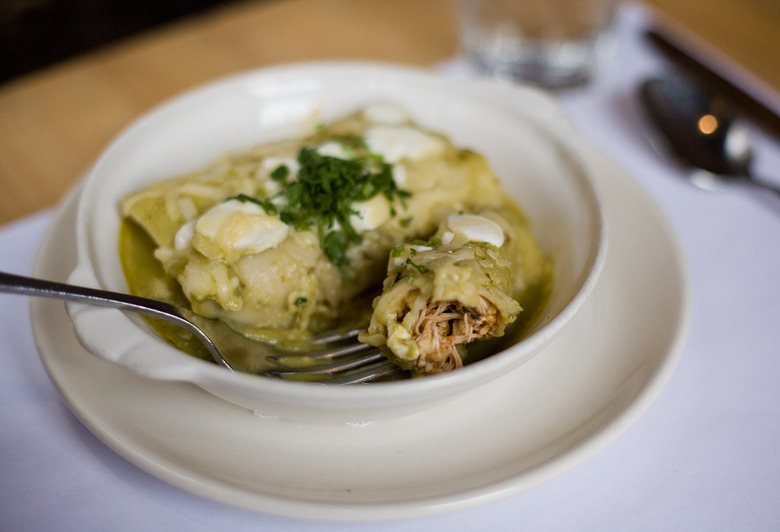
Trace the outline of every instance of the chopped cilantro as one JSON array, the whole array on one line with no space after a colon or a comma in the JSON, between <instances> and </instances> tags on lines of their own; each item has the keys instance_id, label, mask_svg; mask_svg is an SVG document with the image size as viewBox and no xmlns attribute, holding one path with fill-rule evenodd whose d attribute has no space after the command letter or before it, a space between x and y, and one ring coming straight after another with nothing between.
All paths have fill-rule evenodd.
<instances>
[{"instance_id":1,"label":"chopped cilantro","mask_svg":"<svg viewBox=\"0 0 780 532\"><path fill-rule=\"evenodd\" d=\"M327 233L321 246L325 254L334 264L340 268L346 267L349 263L349 259L346 254L348 248L350 243L345 233L333 230Z\"/></svg>"},{"instance_id":2,"label":"chopped cilantro","mask_svg":"<svg viewBox=\"0 0 780 532\"><path fill-rule=\"evenodd\" d=\"M417 270L419 273L424 274L430 272L429 268L424 265L414 263L411 259L412 258L407 258L406 263L408 265Z\"/></svg>"},{"instance_id":3,"label":"chopped cilantro","mask_svg":"<svg viewBox=\"0 0 780 532\"><path fill-rule=\"evenodd\" d=\"M269 214L278 215L282 221L298 230L316 229L321 247L327 258L346 275L350 261L347 253L349 246L362 243L362 238L352 225L350 218L356 212L352 205L357 202L365 201L381 193L392 203L397 200L406 208L404 200L411 196L410 192L398 188L393 178L391 165L385 162L382 157L368 152L364 139L358 136L350 135L335 139L354 153L354 158L347 160L320 154L315 147L303 147L298 154L299 170L297 176L291 176L287 165L281 165L272 171L271 178L285 187L280 194L286 197L287 204L273 204L271 198L261 199L241 194L232 198L244 202L249 201L259 205ZM391 206L391 214L396 215L395 208Z\"/></svg>"},{"instance_id":4,"label":"chopped cilantro","mask_svg":"<svg viewBox=\"0 0 780 532\"><path fill-rule=\"evenodd\" d=\"M411 244L409 245L417 246L435 248L439 246L442 242L440 238L433 236L428 241L417 238L413 239L407 243Z\"/></svg>"},{"instance_id":5,"label":"chopped cilantro","mask_svg":"<svg viewBox=\"0 0 780 532\"><path fill-rule=\"evenodd\" d=\"M253 203L263 208L267 214L277 214L278 212L276 206L271 201L272 198L268 198L262 199L259 197L255 197L247 195L242 193L228 198L224 201L235 200L239 201L243 203Z\"/></svg>"},{"instance_id":6,"label":"chopped cilantro","mask_svg":"<svg viewBox=\"0 0 780 532\"><path fill-rule=\"evenodd\" d=\"M288 166L282 164L272 171L270 175L271 179L275 181L283 181L289 176L290 170Z\"/></svg>"}]
</instances>

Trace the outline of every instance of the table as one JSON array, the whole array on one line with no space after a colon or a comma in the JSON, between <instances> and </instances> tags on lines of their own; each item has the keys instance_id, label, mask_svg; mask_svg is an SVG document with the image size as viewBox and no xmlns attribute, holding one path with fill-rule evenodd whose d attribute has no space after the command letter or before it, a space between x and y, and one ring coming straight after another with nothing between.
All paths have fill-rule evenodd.
<instances>
[{"instance_id":1,"label":"table","mask_svg":"<svg viewBox=\"0 0 780 532\"><path fill-rule=\"evenodd\" d=\"M181 91L225 74L285 62L331 58L373 59L427 66L457 54L455 0L258 0L230 5L150 32L0 86L0 186L4 192L0 198L0 224L54 204L82 174L115 135L146 110ZM780 4L769 0L650 0L654 4L780 91L780 54L770 52L780 49Z\"/></svg>"},{"instance_id":2,"label":"table","mask_svg":"<svg viewBox=\"0 0 780 532\"><path fill-rule=\"evenodd\" d=\"M128 462L87 430L70 412L37 359L26 307L7 296L0 298L0 468L0 529L21 530L246 530L319 531L488 530L597 531L650 530L779 530L780 482L780 356L780 282L780 207L775 199L738 190L707 193L691 187L668 162L656 157L638 131L639 117L632 100L638 81L670 68L638 37L647 13L635 4L621 11L618 55L592 85L556 97L586 139L628 170L668 220L685 257L690 279L691 320L679 365L653 405L613 443L581 465L533 489L466 510L407 520L358 524L298 520L234 508L169 485ZM172 94L212 77L252 66L303 58L368 57L428 65L451 77L472 77L469 66L455 57L452 2L348 0L290 0L236 5L153 33L0 87L0 164L6 192L0 200L10 222L0 228L0 270L28 274L43 234L53 217L51 206L78 178L107 141L137 115ZM756 144L756 171L771 177L780 164L777 141L751 128ZM759 0L742 2L730 12L769 16L774 7ZM294 36L329 27L321 46L299 44ZM669 1L668 11L695 30L695 12ZM771 64L778 58L768 57L764 66L751 66L771 87ZM732 57L738 57L740 47L716 31ZM768 32L754 48L756 52L778 37ZM399 35L409 32L391 48L389 35ZM286 38L297 45L274 50ZM731 3L714 1L699 6L725 6ZM706 23L696 33L707 38Z\"/></svg>"}]
</instances>

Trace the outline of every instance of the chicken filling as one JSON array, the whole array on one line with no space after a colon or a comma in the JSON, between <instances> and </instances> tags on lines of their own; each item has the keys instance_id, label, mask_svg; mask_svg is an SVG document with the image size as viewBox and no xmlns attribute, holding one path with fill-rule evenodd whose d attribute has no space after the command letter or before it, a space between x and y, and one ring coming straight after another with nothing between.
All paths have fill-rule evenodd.
<instances>
[{"instance_id":1,"label":"chicken filling","mask_svg":"<svg viewBox=\"0 0 780 532\"><path fill-rule=\"evenodd\" d=\"M416 362L417 369L426 373L440 373L463 367L463 361L457 346L494 335L498 326L498 307L481 297L477 307L468 307L457 301L430 302L424 311L419 313L412 328L413 339L418 346L420 355Z\"/></svg>"}]
</instances>

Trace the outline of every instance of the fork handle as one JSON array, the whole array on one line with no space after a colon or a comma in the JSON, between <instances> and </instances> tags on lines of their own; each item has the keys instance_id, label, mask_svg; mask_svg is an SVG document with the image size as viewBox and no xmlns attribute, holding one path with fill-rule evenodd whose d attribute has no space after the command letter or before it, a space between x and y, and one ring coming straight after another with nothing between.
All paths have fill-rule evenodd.
<instances>
[{"instance_id":1,"label":"fork handle","mask_svg":"<svg viewBox=\"0 0 780 532\"><path fill-rule=\"evenodd\" d=\"M180 308L165 302L127 294L23 276L0 272L0 292L65 300L130 311L162 319L184 328L194 334L208 350L215 361L232 370L232 368L219 352L209 337L199 328L184 316Z\"/></svg>"},{"instance_id":2,"label":"fork handle","mask_svg":"<svg viewBox=\"0 0 780 532\"><path fill-rule=\"evenodd\" d=\"M0 272L0 292L15 294L66 300L131 311L165 319L171 321L171 315L182 320L175 306L168 303L122 293L73 285L52 281Z\"/></svg>"},{"instance_id":3,"label":"fork handle","mask_svg":"<svg viewBox=\"0 0 780 532\"><path fill-rule=\"evenodd\" d=\"M200 329L186 318L176 306L165 302L118 292L98 289L0 272L0 292L23 295L65 300L84 303L138 313L165 320L180 326L197 335L201 341L211 342Z\"/></svg>"}]
</instances>

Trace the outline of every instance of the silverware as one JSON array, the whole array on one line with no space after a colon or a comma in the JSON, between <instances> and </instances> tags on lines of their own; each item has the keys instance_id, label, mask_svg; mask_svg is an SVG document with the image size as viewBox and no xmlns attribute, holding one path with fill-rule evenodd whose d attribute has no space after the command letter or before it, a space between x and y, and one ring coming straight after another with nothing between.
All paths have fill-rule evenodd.
<instances>
[{"instance_id":1,"label":"silverware","mask_svg":"<svg viewBox=\"0 0 780 532\"><path fill-rule=\"evenodd\" d=\"M744 115L776 137L780 139L780 111L764 102L758 95L729 78L728 74L707 58L705 54L698 52L679 38L675 38L673 32L666 31L663 27L659 26L648 29L645 33L645 37L654 47L683 71L694 76L711 91L719 94L730 101Z\"/></svg>"},{"instance_id":2,"label":"silverware","mask_svg":"<svg viewBox=\"0 0 780 532\"><path fill-rule=\"evenodd\" d=\"M262 374L275 377L314 381L331 384L352 384L399 377L404 373L393 364L376 348L357 341L358 329L335 330L316 335L312 342L312 349L305 351L286 351L266 343L254 341L232 330L223 322L202 317L186 309L164 302L126 294L72 285L0 272L0 292L74 301L139 313L168 321L187 330L204 345L215 362L232 371L256 372L242 361L257 357L272 361L279 369L263 370Z\"/></svg>"},{"instance_id":3,"label":"silverware","mask_svg":"<svg viewBox=\"0 0 780 532\"><path fill-rule=\"evenodd\" d=\"M666 77L646 80L640 87L639 94L640 101L653 130L649 136L657 151L666 154L686 168L686 173L693 183L702 188L709 189L722 182L739 182L769 190L780 196L780 188L772 184L756 179L750 170L752 155L748 135L735 120L726 101L716 96L711 95L692 80L679 76L670 75Z\"/></svg>"}]
</instances>

